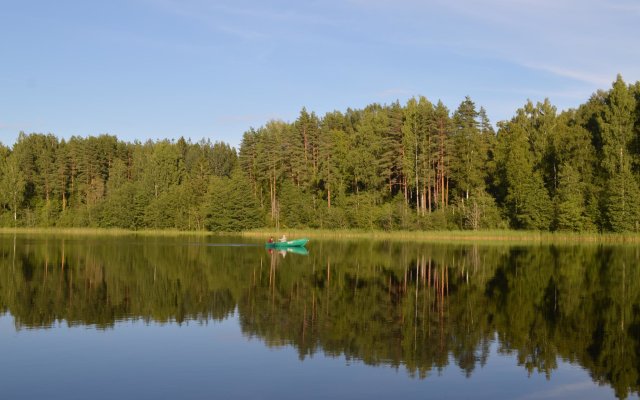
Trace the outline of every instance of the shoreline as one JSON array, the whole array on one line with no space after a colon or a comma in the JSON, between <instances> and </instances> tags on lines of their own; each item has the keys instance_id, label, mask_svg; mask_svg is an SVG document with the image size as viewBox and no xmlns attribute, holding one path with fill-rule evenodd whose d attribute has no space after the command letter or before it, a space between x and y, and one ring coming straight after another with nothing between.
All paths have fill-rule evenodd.
<instances>
[{"instance_id":1,"label":"shoreline","mask_svg":"<svg viewBox=\"0 0 640 400\"><path fill-rule=\"evenodd\" d=\"M590 233L525 231L507 230L466 231L390 231L328 230L298 229L259 229L241 232L224 232L165 230L141 230L137 231L113 228L0 228L0 234L31 234L35 235L44 234L50 234L74 236L82 235L87 236L146 236L169 237L186 236L209 237L239 236L251 238L267 238L271 236L278 237L285 233L289 238L302 237L321 239L359 239L428 242L462 242L527 243L582 243L586 244L611 243L640 244L640 234L632 233Z\"/></svg>"},{"instance_id":2,"label":"shoreline","mask_svg":"<svg viewBox=\"0 0 640 400\"><path fill-rule=\"evenodd\" d=\"M240 233L242 236L253 237L267 237L271 235L277 237L285 233L289 238L304 236L323 239L364 239L402 241L431 242L438 243L445 242L520 243L524 244L531 243L551 244L556 243L595 244L603 243L640 244L640 234L632 233L585 233L563 232L549 232L502 230L470 231L394 231L390 232L380 231L329 230L281 229L277 231L273 230L260 229Z\"/></svg>"}]
</instances>

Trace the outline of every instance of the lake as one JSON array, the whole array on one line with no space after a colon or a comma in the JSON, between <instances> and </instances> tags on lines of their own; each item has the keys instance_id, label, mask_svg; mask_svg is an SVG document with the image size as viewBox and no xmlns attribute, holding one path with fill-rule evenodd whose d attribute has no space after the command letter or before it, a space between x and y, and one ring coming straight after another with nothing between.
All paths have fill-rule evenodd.
<instances>
[{"instance_id":1,"label":"lake","mask_svg":"<svg viewBox=\"0 0 640 400\"><path fill-rule=\"evenodd\" d=\"M199 399L222 398L290 399L453 398L496 399L637 398L640 387L640 248L636 245L562 245L456 244L355 240L343 241L311 240L306 253L268 251L257 239L237 237L193 237L18 235L0 235L0 397L8 399Z\"/></svg>"}]
</instances>

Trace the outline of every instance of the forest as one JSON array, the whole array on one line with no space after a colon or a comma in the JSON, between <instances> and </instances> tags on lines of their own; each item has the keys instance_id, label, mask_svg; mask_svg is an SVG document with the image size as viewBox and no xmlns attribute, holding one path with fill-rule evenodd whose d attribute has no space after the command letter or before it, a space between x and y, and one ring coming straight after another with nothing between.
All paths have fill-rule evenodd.
<instances>
[{"instance_id":1,"label":"forest","mask_svg":"<svg viewBox=\"0 0 640 400\"><path fill-rule=\"evenodd\" d=\"M238 150L223 142L174 140L124 142L109 134L61 139L52 134L21 133L12 148L0 145L0 225L7 227L100 227L104 228L239 231L257 228L290 228L384 230L508 229L592 232L638 232L640 228L640 82L628 85L619 75L609 90L599 90L577 108L560 112L547 100L535 104L529 100L509 121L499 121L494 128L485 110L466 97L455 110L421 97L386 105L372 104L362 109L330 112L321 117L303 108L295 122L271 121L245 132Z\"/></svg>"}]
</instances>

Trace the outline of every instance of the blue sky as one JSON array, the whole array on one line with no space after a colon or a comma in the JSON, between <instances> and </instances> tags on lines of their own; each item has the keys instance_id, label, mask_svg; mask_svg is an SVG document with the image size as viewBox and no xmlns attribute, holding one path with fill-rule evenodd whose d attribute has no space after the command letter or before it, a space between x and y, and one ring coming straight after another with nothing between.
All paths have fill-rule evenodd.
<instances>
[{"instance_id":1,"label":"blue sky","mask_svg":"<svg viewBox=\"0 0 640 400\"><path fill-rule=\"evenodd\" d=\"M620 72L628 83L640 80L640 3L636 0L325 0L295 1L217 0L5 1L0 8L0 142L12 146L19 131L51 133L63 138L111 133L126 141L185 137L197 141L205 137L238 145L244 132L275 118L293 122L303 106L321 116L329 111L363 107L372 103L405 102L409 97L423 95L433 101L440 99L452 110L468 95L479 105L485 107L493 123L509 117L528 100L540 101L547 97L560 109L578 106L599 88L606 89Z\"/></svg>"}]
</instances>

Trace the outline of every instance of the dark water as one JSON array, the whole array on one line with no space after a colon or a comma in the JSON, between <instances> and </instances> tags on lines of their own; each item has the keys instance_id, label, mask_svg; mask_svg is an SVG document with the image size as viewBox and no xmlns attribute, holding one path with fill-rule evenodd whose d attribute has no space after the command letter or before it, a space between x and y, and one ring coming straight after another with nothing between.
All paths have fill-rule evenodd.
<instances>
[{"instance_id":1,"label":"dark water","mask_svg":"<svg viewBox=\"0 0 640 400\"><path fill-rule=\"evenodd\" d=\"M558 246L458 245L355 241L347 242L311 241L308 254L270 253L257 242L245 238L197 239L192 238L0 236L0 399L150 399L271 398L275 399L394 398L578 399L635 398L640 387L640 248L636 246Z\"/></svg>"}]
</instances>

